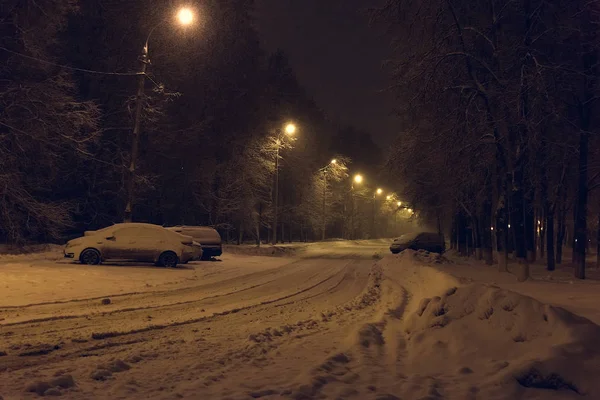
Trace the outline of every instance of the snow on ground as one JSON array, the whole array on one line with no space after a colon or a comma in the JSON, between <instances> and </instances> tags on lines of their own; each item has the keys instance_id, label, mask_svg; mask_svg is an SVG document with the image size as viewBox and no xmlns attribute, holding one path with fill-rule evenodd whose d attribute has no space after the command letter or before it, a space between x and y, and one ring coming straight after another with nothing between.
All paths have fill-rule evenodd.
<instances>
[{"instance_id":1,"label":"snow on ground","mask_svg":"<svg viewBox=\"0 0 600 400\"><path fill-rule=\"evenodd\" d=\"M222 262L192 263L180 270L135 266L84 266L42 261L29 267L54 280L47 282L49 286L72 277L79 290L66 286L59 292L41 291L42 304L23 305L14 295L29 284L12 284L10 308L6 291L0 291L0 355L0 394L6 399L36 399L43 395L59 395L68 399L253 399L418 399L543 399L600 398L600 386L595 376L600 369L600 328L589 321L539 301L499 286L484 284L490 278L475 280L457 264L429 254L407 251L395 256L387 252L388 241L322 243L304 246L290 257L255 257L225 254ZM0 263L0 283L5 267L17 278L20 268L14 263ZM104 297L110 298L110 304L101 304ZM549 285L576 286L567 284L545 283Z\"/></svg>"},{"instance_id":2,"label":"snow on ground","mask_svg":"<svg viewBox=\"0 0 600 400\"><path fill-rule=\"evenodd\" d=\"M600 270L594 268L586 270L587 280L579 280L573 277L573 271L571 267L558 265L556 270L551 272L546 270L542 262L535 263L530 265L531 279L525 282L518 282L514 273L499 273L497 265L487 266L482 262L455 256L450 257L452 263L443 265L444 271L475 282L482 282L497 285L503 288L536 298L542 302L562 307L572 312L585 317L600 325ZM518 265L510 263L508 271L514 271Z\"/></svg>"}]
</instances>

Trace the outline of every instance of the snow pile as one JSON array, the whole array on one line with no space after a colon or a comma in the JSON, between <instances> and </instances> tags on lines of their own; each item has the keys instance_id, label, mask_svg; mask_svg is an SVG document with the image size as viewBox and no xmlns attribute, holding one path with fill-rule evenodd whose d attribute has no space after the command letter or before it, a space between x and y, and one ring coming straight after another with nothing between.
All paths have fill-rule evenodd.
<instances>
[{"instance_id":1,"label":"snow pile","mask_svg":"<svg viewBox=\"0 0 600 400\"><path fill-rule=\"evenodd\" d=\"M593 378L600 365L599 345L600 328L589 321L571 314L564 310L543 304L531 298L495 287L481 284L474 284L456 288L451 288L439 296L420 299L416 311L408 316L403 326L407 343L407 361L411 366L413 372L424 374L434 373L438 366L450 363L456 375L478 375L474 382L486 376L480 388L489 390L491 396L501 385L504 392L516 399L524 387L563 390L581 394L599 393Z\"/></svg>"},{"instance_id":2,"label":"snow pile","mask_svg":"<svg viewBox=\"0 0 600 400\"><path fill-rule=\"evenodd\" d=\"M370 398L385 399L532 399L571 399L586 395L590 398L600 398L600 385L596 377L600 367L600 327L585 319L558 308L547 305L529 297L490 285L472 284L418 261L420 259L435 263L436 257L424 257L423 253L407 251L397 256L387 256L373 267L381 270L379 298L370 321L366 321L350 334L342 351L329 357L289 390L289 397L306 399L327 398L360 398L366 387Z\"/></svg>"}]
</instances>

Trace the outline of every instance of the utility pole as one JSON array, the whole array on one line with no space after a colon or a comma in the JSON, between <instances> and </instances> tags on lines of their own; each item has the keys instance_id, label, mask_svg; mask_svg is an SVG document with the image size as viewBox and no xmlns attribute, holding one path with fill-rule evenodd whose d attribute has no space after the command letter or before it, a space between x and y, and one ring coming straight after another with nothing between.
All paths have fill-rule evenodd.
<instances>
[{"instance_id":1,"label":"utility pole","mask_svg":"<svg viewBox=\"0 0 600 400\"><path fill-rule=\"evenodd\" d=\"M274 212L272 228L272 244L275 245L277 244L277 234L278 212L278 207L279 175L279 154L280 150L281 136L278 130L278 137L276 143L275 171L274 196Z\"/></svg>"},{"instance_id":2,"label":"utility pole","mask_svg":"<svg viewBox=\"0 0 600 400\"><path fill-rule=\"evenodd\" d=\"M323 191L322 212L322 241L326 240L325 239L326 229L326 206L327 184L327 178L326 169L324 169L323 172Z\"/></svg>"},{"instance_id":3,"label":"utility pole","mask_svg":"<svg viewBox=\"0 0 600 400\"><path fill-rule=\"evenodd\" d=\"M142 64L138 79L138 87L136 97L136 103L134 127L132 136L131 147L130 164L128 172L127 198L127 202L124 215L124 222L132 222L132 212L134 195L135 181L135 172L139 146L139 142L141 118L142 105L144 93L146 73L147 64L149 63L148 54L148 43L147 41L143 48L142 56L139 58Z\"/></svg>"},{"instance_id":4,"label":"utility pole","mask_svg":"<svg viewBox=\"0 0 600 400\"><path fill-rule=\"evenodd\" d=\"M372 240L375 236L375 224L376 204L376 192L373 196L372 209L372 214L371 233L371 238Z\"/></svg>"}]
</instances>

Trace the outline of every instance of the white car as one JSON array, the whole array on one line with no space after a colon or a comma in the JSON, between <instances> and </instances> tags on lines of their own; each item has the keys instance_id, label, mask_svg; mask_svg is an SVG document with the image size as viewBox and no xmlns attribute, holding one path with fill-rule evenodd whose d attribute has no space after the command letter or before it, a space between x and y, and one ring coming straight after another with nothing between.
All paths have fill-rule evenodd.
<instances>
[{"instance_id":1,"label":"white car","mask_svg":"<svg viewBox=\"0 0 600 400\"><path fill-rule=\"evenodd\" d=\"M163 267L175 267L180 263L202 258L202 248L200 244L194 241L192 237L179 234L157 225L142 223L121 223L95 231L86 231L82 237L67 242L64 252L64 257L78 260L84 264L95 265L107 260L127 260L143 262L152 262Z\"/></svg>"}]
</instances>

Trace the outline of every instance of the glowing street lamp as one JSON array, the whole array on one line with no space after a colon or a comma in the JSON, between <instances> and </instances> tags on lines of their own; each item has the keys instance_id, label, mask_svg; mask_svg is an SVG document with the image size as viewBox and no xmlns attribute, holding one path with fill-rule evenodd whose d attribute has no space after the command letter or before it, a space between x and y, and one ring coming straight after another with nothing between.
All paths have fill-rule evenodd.
<instances>
[{"instance_id":1,"label":"glowing street lamp","mask_svg":"<svg viewBox=\"0 0 600 400\"><path fill-rule=\"evenodd\" d=\"M326 203L328 183L327 180L327 169L337 164L337 159L333 158L335 159L331 159L329 164L319 170L323 173L323 188L322 211L322 240L325 241L326 221Z\"/></svg>"},{"instance_id":2,"label":"glowing street lamp","mask_svg":"<svg viewBox=\"0 0 600 400\"><path fill-rule=\"evenodd\" d=\"M180 24L183 25L190 25L194 20L194 14L192 10L188 8L181 8L177 13L177 18Z\"/></svg>"},{"instance_id":3,"label":"glowing street lamp","mask_svg":"<svg viewBox=\"0 0 600 400\"><path fill-rule=\"evenodd\" d=\"M285 134L289 136L291 136L295 134L296 130L296 126L292 123L288 123L285 127Z\"/></svg>"},{"instance_id":4,"label":"glowing street lamp","mask_svg":"<svg viewBox=\"0 0 600 400\"><path fill-rule=\"evenodd\" d=\"M408 213L412 214L413 213L413 209L411 208L409 208L407 209Z\"/></svg>"},{"instance_id":5,"label":"glowing street lamp","mask_svg":"<svg viewBox=\"0 0 600 400\"><path fill-rule=\"evenodd\" d=\"M354 176L354 182L358 184L361 184L363 181L363 176L359 174L358 174Z\"/></svg>"},{"instance_id":6,"label":"glowing street lamp","mask_svg":"<svg viewBox=\"0 0 600 400\"><path fill-rule=\"evenodd\" d=\"M381 195L383 191L381 188L379 188L376 190L376 194L378 195Z\"/></svg>"},{"instance_id":7,"label":"glowing street lamp","mask_svg":"<svg viewBox=\"0 0 600 400\"><path fill-rule=\"evenodd\" d=\"M390 201L392 199L392 195L387 195L386 198L387 201Z\"/></svg>"},{"instance_id":8,"label":"glowing street lamp","mask_svg":"<svg viewBox=\"0 0 600 400\"><path fill-rule=\"evenodd\" d=\"M142 50L142 54L140 60L142 64L140 73L138 75L138 86L136 96L136 105L134 121L134 126L132 134L130 162L128 173L127 196L127 201L124 214L124 222L132 222L132 213L134 197L134 187L136 164L139 146L139 141L143 100L147 66L150 62L148 48L149 50L149 42L152 32L169 19L164 19L153 27L149 32ZM180 8L176 14L176 19L179 24L186 26L191 24L194 20L194 14L192 10L188 8Z\"/></svg>"},{"instance_id":9,"label":"glowing street lamp","mask_svg":"<svg viewBox=\"0 0 600 400\"><path fill-rule=\"evenodd\" d=\"M281 133L281 129L277 129L278 135L276 142L275 174L274 206L274 212L272 228L273 233L272 242L273 245L276 245L277 241L278 208L279 174L279 156L281 144L284 137ZM287 123L284 128L283 133L288 136L293 136L297 129L296 125L292 123Z\"/></svg>"},{"instance_id":10,"label":"glowing street lamp","mask_svg":"<svg viewBox=\"0 0 600 400\"><path fill-rule=\"evenodd\" d=\"M398 207L401 207L402 206L402 202L400 201L398 201L397 204Z\"/></svg>"}]
</instances>

